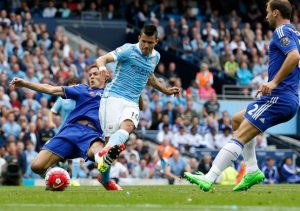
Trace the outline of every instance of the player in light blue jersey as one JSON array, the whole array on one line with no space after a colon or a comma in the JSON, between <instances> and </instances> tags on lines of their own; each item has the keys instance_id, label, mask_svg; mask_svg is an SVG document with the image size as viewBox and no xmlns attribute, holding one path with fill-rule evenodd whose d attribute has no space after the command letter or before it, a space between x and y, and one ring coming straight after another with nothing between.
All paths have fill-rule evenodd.
<instances>
[{"instance_id":1,"label":"player in light blue jersey","mask_svg":"<svg viewBox=\"0 0 300 211\"><path fill-rule=\"evenodd\" d=\"M18 78L14 78L11 82L10 86L21 87L25 87L36 91L58 96L76 101L76 105L74 109L67 118L59 132L43 146L43 148L34 159L32 162L31 167L34 172L43 176L50 167L55 164L66 159L71 159L80 157L86 159L94 160L100 149L103 149L103 135L99 120L99 105L104 89L105 84L107 77L107 73L99 71L96 66L91 66L89 70L89 82L90 86L82 84L71 86L53 86L46 84L40 84L34 83ZM108 190L119 190L122 188L110 180L105 183L102 182L103 186Z\"/></svg>"},{"instance_id":2,"label":"player in light blue jersey","mask_svg":"<svg viewBox=\"0 0 300 211\"><path fill-rule=\"evenodd\" d=\"M124 144L128 138L130 133L137 127L139 119L139 113L138 100L144 88L147 84L167 95L179 95L181 91L179 87L172 87L168 88L163 84L158 81L154 74L154 70L160 59L160 55L154 48L158 42L157 33L157 28L153 25L145 25L142 29L139 38L139 42L134 44L126 44L107 54L98 58L96 63L100 70L106 71L105 64L112 62L117 62L116 66L115 75L110 85L106 86L100 107L99 116L101 124L105 137L110 139L109 140L105 148L99 153L98 166L99 170L103 172L107 171L111 163L115 158L110 157L107 153L112 146L116 146Z\"/></svg>"},{"instance_id":3,"label":"player in light blue jersey","mask_svg":"<svg viewBox=\"0 0 300 211\"><path fill-rule=\"evenodd\" d=\"M233 117L232 122L233 128L235 132L232 140L223 147L217 155L209 172L205 175L200 172L193 174L185 172L184 177L191 182L198 185L202 190L207 191L211 189L214 182L224 169L231 165L239 156L242 152L247 168L247 172L240 183L232 189L235 191L241 191L249 189L250 187L263 181L265 177L262 171L258 169L255 151L255 142L251 139L273 126L288 121L295 115L298 109L298 88L300 77L299 56L300 48L300 33L290 23L292 8L288 0L270 0L267 4L267 20L271 27L276 28L269 49L269 64L268 75L269 81L261 86L256 94L262 95L256 101L248 105L247 109L239 112Z\"/></svg>"}]
</instances>

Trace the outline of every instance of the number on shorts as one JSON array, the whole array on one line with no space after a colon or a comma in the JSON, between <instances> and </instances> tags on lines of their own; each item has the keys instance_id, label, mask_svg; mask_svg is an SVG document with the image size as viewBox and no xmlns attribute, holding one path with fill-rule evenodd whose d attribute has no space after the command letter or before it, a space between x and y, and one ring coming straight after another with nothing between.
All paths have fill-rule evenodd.
<instances>
[{"instance_id":1,"label":"number on shorts","mask_svg":"<svg viewBox=\"0 0 300 211\"><path fill-rule=\"evenodd\" d=\"M258 105L256 104L254 104L254 108L248 111L248 113L251 117L258 108Z\"/></svg>"},{"instance_id":2,"label":"number on shorts","mask_svg":"<svg viewBox=\"0 0 300 211\"><path fill-rule=\"evenodd\" d=\"M137 114L133 112L132 113L132 114L131 118L135 119L137 122L139 119L139 114Z\"/></svg>"}]
</instances>

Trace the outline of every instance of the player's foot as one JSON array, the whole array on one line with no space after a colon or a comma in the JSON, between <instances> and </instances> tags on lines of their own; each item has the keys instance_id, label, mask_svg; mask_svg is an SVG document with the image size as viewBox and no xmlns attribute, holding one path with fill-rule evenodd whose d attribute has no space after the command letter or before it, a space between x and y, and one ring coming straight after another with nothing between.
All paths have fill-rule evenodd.
<instances>
[{"instance_id":1,"label":"player's foot","mask_svg":"<svg viewBox=\"0 0 300 211\"><path fill-rule=\"evenodd\" d=\"M117 184L112 180L111 180L106 184L103 183L101 179L101 178L100 174L97 178L97 179L103 186L106 190L115 191L119 191L123 190L122 187Z\"/></svg>"},{"instance_id":2,"label":"player's foot","mask_svg":"<svg viewBox=\"0 0 300 211\"><path fill-rule=\"evenodd\" d=\"M103 149L103 150L99 152L99 156L100 158L98 162L98 170L102 172L106 172L111 164L112 164L112 162L118 158L121 152L125 150L125 145L123 144L119 144L121 145L108 146Z\"/></svg>"},{"instance_id":3,"label":"player's foot","mask_svg":"<svg viewBox=\"0 0 300 211\"><path fill-rule=\"evenodd\" d=\"M201 189L206 192L210 190L212 188L213 182L212 182L205 178L204 174L201 172L197 172L194 174L188 173L190 172L185 172L184 174L184 178L186 178L190 183L198 185L200 188Z\"/></svg>"},{"instance_id":4,"label":"player's foot","mask_svg":"<svg viewBox=\"0 0 300 211\"><path fill-rule=\"evenodd\" d=\"M233 188L233 191L244 191L250 189L253 185L258 184L264 180L266 178L261 170L257 170L257 171L252 173L248 173L245 175L244 176L241 182Z\"/></svg>"}]
</instances>

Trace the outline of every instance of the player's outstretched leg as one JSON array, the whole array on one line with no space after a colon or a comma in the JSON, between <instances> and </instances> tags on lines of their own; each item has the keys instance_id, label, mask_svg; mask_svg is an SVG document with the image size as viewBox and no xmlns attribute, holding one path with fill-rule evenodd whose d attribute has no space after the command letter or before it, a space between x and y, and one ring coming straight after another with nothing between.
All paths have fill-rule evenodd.
<instances>
[{"instance_id":1,"label":"player's outstretched leg","mask_svg":"<svg viewBox=\"0 0 300 211\"><path fill-rule=\"evenodd\" d=\"M233 191L244 191L250 189L253 185L261 183L265 178L265 176L261 170L258 170L252 173L248 173L245 175L244 176L241 182L233 188Z\"/></svg>"},{"instance_id":2,"label":"player's outstretched leg","mask_svg":"<svg viewBox=\"0 0 300 211\"><path fill-rule=\"evenodd\" d=\"M205 175L201 172L197 172L194 174L188 173L190 172L186 172L185 171L184 176L190 183L198 185L200 189L201 189L206 192L208 191L212 188L213 182L212 182L205 178Z\"/></svg>"},{"instance_id":3,"label":"player's outstretched leg","mask_svg":"<svg viewBox=\"0 0 300 211\"><path fill-rule=\"evenodd\" d=\"M99 157L98 164L98 170L101 172L106 172L109 168L112 163L113 162L118 158L121 152L125 150L125 145L123 144L119 144L121 145L107 146L102 150L98 154L100 158Z\"/></svg>"},{"instance_id":4,"label":"player's outstretched leg","mask_svg":"<svg viewBox=\"0 0 300 211\"><path fill-rule=\"evenodd\" d=\"M105 184L101 177L100 174L97 178L97 179L103 186L106 190L115 191L119 191L123 190L122 187L117 184L112 180L110 180L106 183Z\"/></svg>"}]
</instances>

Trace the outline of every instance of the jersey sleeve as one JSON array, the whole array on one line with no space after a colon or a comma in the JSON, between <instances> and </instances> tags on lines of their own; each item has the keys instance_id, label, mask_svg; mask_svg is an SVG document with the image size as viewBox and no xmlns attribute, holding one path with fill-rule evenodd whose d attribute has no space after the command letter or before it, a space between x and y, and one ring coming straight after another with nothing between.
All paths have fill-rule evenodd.
<instances>
[{"instance_id":1,"label":"jersey sleeve","mask_svg":"<svg viewBox=\"0 0 300 211\"><path fill-rule=\"evenodd\" d=\"M61 111L62 105L62 99L63 98L59 97L54 104L51 109L52 112L56 114L59 113L60 109Z\"/></svg>"},{"instance_id":2,"label":"jersey sleeve","mask_svg":"<svg viewBox=\"0 0 300 211\"><path fill-rule=\"evenodd\" d=\"M159 62L160 60L160 56L161 57L159 52L156 52L156 60L157 58L156 66Z\"/></svg>"},{"instance_id":3,"label":"jersey sleeve","mask_svg":"<svg viewBox=\"0 0 300 211\"><path fill-rule=\"evenodd\" d=\"M80 94L84 92L85 85L81 84L77 85L71 86L66 86L62 87L64 88L65 97L66 99L70 99L77 100L79 98Z\"/></svg>"},{"instance_id":4,"label":"jersey sleeve","mask_svg":"<svg viewBox=\"0 0 300 211\"><path fill-rule=\"evenodd\" d=\"M132 45L128 44L124 44L123 46L119 47L113 51L111 52L115 58L115 61L123 61L127 59L130 54L131 49L130 46Z\"/></svg>"},{"instance_id":5,"label":"jersey sleeve","mask_svg":"<svg viewBox=\"0 0 300 211\"><path fill-rule=\"evenodd\" d=\"M287 54L291 51L295 49L297 49L297 43L296 45L297 40L294 40L297 38L292 34L294 33L290 31L289 28L283 25L275 30L275 37L274 35L275 42L274 42L277 47L286 55Z\"/></svg>"}]
</instances>

